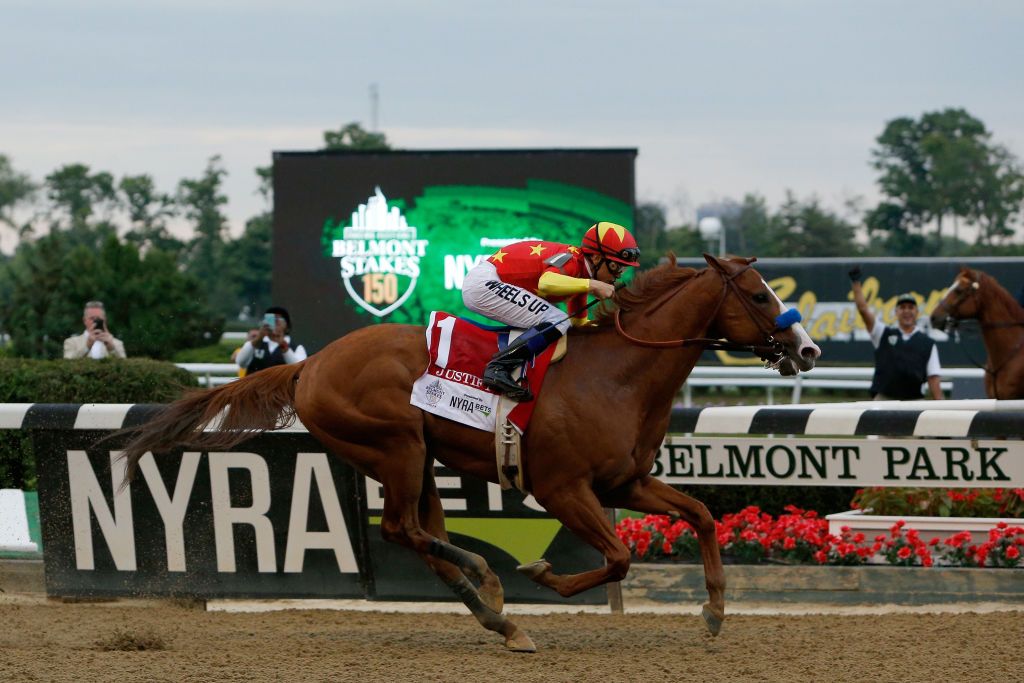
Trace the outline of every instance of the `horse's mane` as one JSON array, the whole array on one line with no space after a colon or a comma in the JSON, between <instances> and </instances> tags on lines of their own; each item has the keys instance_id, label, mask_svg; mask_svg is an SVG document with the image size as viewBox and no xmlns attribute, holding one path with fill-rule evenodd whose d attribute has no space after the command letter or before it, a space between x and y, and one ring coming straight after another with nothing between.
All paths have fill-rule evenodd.
<instances>
[{"instance_id":1,"label":"horse's mane","mask_svg":"<svg viewBox=\"0 0 1024 683\"><path fill-rule=\"evenodd\" d=\"M969 269L976 280L985 292L991 292L998 301L1004 306L1007 313L1011 316L1012 320L1006 322L1017 321L1024 321L1024 310L1015 297L992 276L982 271L975 269Z\"/></svg>"},{"instance_id":2,"label":"horse's mane","mask_svg":"<svg viewBox=\"0 0 1024 683\"><path fill-rule=\"evenodd\" d=\"M628 286L617 291L613 298L598 305L594 317L594 323L599 326L612 322L616 306L624 310L630 310L654 299L659 295L670 291L696 276L700 271L693 268L677 266L675 254L669 252L667 262L647 271L639 272Z\"/></svg>"}]
</instances>

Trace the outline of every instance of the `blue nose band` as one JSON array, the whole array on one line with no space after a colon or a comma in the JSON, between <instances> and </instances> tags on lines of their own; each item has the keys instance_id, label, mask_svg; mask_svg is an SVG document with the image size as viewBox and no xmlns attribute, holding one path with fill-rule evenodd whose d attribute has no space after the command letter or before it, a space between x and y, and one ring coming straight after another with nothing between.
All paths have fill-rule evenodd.
<instances>
[{"instance_id":1,"label":"blue nose band","mask_svg":"<svg viewBox=\"0 0 1024 683\"><path fill-rule=\"evenodd\" d=\"M796 309L789 309L776 317L775 321L777 330L784 330L789 328L795 324L801 322L802 318L800 312Z\"/></svg>"}]
</instances>

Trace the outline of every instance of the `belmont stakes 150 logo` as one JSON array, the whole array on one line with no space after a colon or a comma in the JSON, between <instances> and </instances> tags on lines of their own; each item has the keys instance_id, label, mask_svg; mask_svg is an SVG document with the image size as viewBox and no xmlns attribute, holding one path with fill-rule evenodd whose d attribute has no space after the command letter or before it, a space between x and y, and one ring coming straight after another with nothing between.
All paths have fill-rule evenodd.
<instances>
[{"instance_id":1,"label":"belmont stakes 150 logo","mask_svg":"<svg viewBox=\"0 0 1024 683\"><path fill-rule=\"evenodd\" d=\"M345 287L351 298L365 310L378 317L383 317L400 307L409 297L413 291L420 273L420 259L425 256L428 240L417 239L417 228L409 226L397 207L388 208L387 200L378 186L374 195L352 213L351 224L343 229L343 239L334 239L332 245L332 257L340 257L340 272Z\"/></svg>"}]
</instances>

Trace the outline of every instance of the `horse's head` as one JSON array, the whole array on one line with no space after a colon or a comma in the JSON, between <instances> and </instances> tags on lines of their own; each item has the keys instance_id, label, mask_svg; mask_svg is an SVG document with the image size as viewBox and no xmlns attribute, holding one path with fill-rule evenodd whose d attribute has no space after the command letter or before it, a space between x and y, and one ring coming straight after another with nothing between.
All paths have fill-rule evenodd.
<instances>
[{"instance_id":1,"label":"horse's head","mask_svg":"<svg viewBox=\"0 0 1024 683\"><path fill-rule=\"evenodd\" d=\"M799 315L794 311L789 311L775 292L768 286L763 278L751 265L756 259L733 258L721 259L703 254L711 269L721 277L726 288L722 302L712 323L711 332L736 343L764 348L766 360L783 375L794 375L798 372L812 369L821 352L799 322Z\"/></svg>"},{"instance_id":2,"label":"horse's head","mask_svg":"<svg viewBox=\"0 0 1024 683\"><path fill-rule=\"evenodd\" d=\"M936 329L951 329L959 320L977 318L979 314L982 300L982 273L963 266L952 284L935 308L930 316L932 327Z\"/></svg>"}]
</instances>

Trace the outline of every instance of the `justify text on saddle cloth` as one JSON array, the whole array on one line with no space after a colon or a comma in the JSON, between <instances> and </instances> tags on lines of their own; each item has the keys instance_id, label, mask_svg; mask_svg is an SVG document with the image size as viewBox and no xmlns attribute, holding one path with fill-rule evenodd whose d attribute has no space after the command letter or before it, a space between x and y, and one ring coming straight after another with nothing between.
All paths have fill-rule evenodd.
<instances>
[{"instance_id":1,"label":"justify text on saddle cloth","mask_svg":"<svg viewBox=\"0 0 1024 683\"><path fill-rule=\"evenodd\" d=\"M563 311L540 296L513 284L502 282L493 264L483 261L467 273L463 283L464 302L469 309L488 318L519 328L529 328L547 321L558 328L563 335L572 323Z\"/></svg>"}]
</instances>

